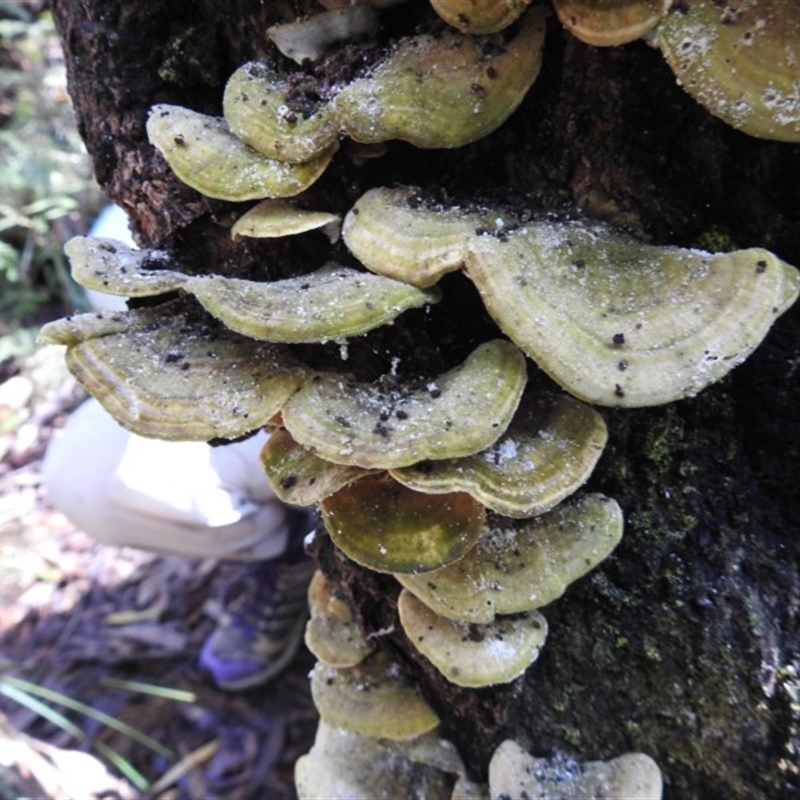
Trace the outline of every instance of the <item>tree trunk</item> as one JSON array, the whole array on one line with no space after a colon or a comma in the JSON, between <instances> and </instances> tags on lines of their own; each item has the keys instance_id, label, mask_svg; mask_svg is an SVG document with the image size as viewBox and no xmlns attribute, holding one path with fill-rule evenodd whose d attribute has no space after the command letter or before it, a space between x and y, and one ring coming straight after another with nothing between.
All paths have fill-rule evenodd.
<instances>
[{"instance_id":1,"label":"tree trunk","mask_svg":"<svg viewBox=\"0 0 800 800\"><path fill-rule=\"evenodd\" d=\"M625 536L613 555L544 611L551 631L541 656L523 678L503 687L466 691L449 683L412 649L399 628L382 640L405 664L443 720L443 735L455 742L476 779L484 779L491 750L504 738L517 738L535 755L561 751L589 761L639 749L654 757L664 773L666 798L800 798L800 646L799 641L800 479L800 307L780 318L759 350L729 377L694 398L650 410L604 410L610 445L586 488L617 498L626 516ZM657 243L707 247L716 242L767 247L788 262L800 266L800 146L754 139L723 125L683 92L659 53L642 42L604 50L579 43L550 18L542 73L518 111L496 133L455 151L424 151L393 141L380 158L360 159L358 148L346 143L325 175L306 194L307 206L343 213L369 188L394 182L435 188L456 199L491 198L539 213L576 214L605 218ZM280 60L264 34L268 25L322 8L308 1L53 0L53 10L64 45L77 119L105 193L131 214L141 245L167 246L191 269L280 278L299 265L315 266L330 258L331 245L313 234L276 242L232 243L229 222L244 206L206 199L179 182L146 139L144 126L150 106L164 101L219 115L224 81L240 63L257 58ZM380 374L398 348L434 369L455 362L494 331L473 288L459 276L449 277L448 297L425 327L425 347L418 342L419 315L352 343L349 357L367 374ZM332 544L322 539L317 554L326 570L356 601L367 631L396 624L397 583L332 555ZM427 4L419 1L384 12L382 39L435 23ZM339 363L338 345L296 348L317 365Z\"/></svg>"}]
</instances>

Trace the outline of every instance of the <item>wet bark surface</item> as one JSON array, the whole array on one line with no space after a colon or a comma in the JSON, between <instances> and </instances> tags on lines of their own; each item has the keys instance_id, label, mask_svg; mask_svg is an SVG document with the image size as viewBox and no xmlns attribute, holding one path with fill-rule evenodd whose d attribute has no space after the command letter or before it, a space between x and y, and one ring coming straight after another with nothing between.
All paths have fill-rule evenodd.
<instances>
[{"instance_id":1,"label":"wet bark surface","mask_svg":"<svg viewBox=\"0 0 800 800\"><path fill-rule=\"evenodd\" d=\"M800 308L779 320L757 354L728 378L694 398L652 410L604 410L610 433L609 447L586 489L605 492L619 501L627 517L625 538L612 557L544 611L551 632L540 659L523 678L505 687L470 692L449 684L414 652L396 624L396 583L348 563L322 538L316 546L323 567L357 602L367 631L396 627L381 641L401 659L443 719L443 733L455 742L477 779L483 779L492 748L505 737L516 738L538 756L560 751L591 761L638 749L654 756L664 772L666 798L800 798L800 679L798 543L800 427L795 414L800 396ZM790 263L800 264L800 146L752 139L723 125L682 92L659 53L641 42L605 51L580 44L550 19L543 71L520 108L501 129L475 144L453 151L423 151L391 142L382 157L362 160L356 147L346 142L325 175L303 197L308 207L344 212L368 187L410 182L461 200L489 197L540 215L584 215L611 221L653 242L689 246L765 246ZM317 4L239 0L230 3L97 0L53 0L53 10L63 39L77 118L105 192L132 215L141 244L171 247L176 259L194 270L278 278L348 254L314 234L275 243L232 243L228 233L232 219L247 206L207 200L181 184L146 140L144 125L151 105L169 101L208 113L219 113L224 80L244 60L264 57L286 67L264 37L265 28ZM413 311L392 328L350 343L350 360L366 377L380 374L397 354L432 374L455 363L494 331L471 285L454 275L446 287L452 299L426 317ZM387 14L381 36L437 24L423 2L415 2ZM297 348L317 365L339 362L339 347Z\"/></svg>"}]
</instances>

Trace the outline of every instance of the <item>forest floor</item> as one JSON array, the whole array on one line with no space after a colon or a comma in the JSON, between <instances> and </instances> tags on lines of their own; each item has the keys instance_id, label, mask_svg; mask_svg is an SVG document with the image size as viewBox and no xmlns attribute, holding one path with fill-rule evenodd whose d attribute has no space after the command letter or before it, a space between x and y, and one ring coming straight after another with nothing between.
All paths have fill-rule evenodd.
<instances>
[{"instance_id":1,"label":"forest floor","mask_svg":"<svg viewBox=\"0 0 800 800\"><path fill-rule=\"evenodd\" d=\"M97 544L48 504L41 477L41 461L47 444L83 397L65 372L60 348L46 348L23 360L4 359L0 376L0 796L72 797L112 791L123 797L198 798L293 798L293 761L310 747L317 721L307 679L313 658L303 649L284 673L266 687L242 693L221 693L197 667L197 651L215 623L206 612L209 603L242 566L159 556ZM137 769L150 785L137 789L127 780L111 779L107 771L90 781L86 756L68 752L77 750L97 756L109 768L106 746L112 748ZM158 752L84 714L64 708L48 690L103 712L151 737L165 749ZM47 720L27 698L31 697L66 715L81 733L76 736ZM185 692L178 701L129 684L134 681Z\"/></svg>"}]
</instances>

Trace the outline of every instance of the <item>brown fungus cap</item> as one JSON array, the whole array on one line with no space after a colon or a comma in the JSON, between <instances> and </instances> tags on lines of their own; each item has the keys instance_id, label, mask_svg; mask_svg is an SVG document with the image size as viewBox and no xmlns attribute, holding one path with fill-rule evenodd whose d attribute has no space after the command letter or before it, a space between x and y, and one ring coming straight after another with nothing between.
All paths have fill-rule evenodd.
<instances>
[{"instance_id":1,"label":"brown fungus cap","mask_svg":"<svg viewBox=\"0 0 800 800\"><path fill-rule=\"evenodd\" d=\"M59 320L44 327L40 335L41 342L67 345L66 363L78 381L123 427L145 437L179 440L207 440L215 438L235 438L262 426L309 377L308 371L295 361L283 346L262 344L227 331L203 312L180 301L160 306L110 314L92 313Z\"/></svg>"},{"instance_id":2,"label":"brown fungus cap","mask_svg":"<svg viewBox=\"0 0 800 800\"><path fill-rule=\"evenodd\" d=\"M539 5L526 14L513 38L488 52L484 41L465 37L455 32L446 32L439 36L421 35L400 40L385 60L366 77L357 79L343 88L333 101L343 131L357 142L372 143L401 139L421 148L447 148L458 147L481 138L499 127L517 107L538 75L541 66L547 11Z\"/></svg>"},{"instance_id":3,"label":"brown fungus cap","mask_svg":"<svg viewBox=\"0 0 800 800\"><path fill-rule=\"evenodd\" d=\"M485 517L485 508L465 492L436 495L414 492L383 475L362 478L321 501L322 520L334 543L352 560L375 571L387 573L418 573L433 570L460 558L475 545L481 534Z\"/></svg>"},{"instance_id":4,"label":"brown fungus cap","mask_svg":"<svg viewBox=\"0 0 800 800\"><path fill-rule=\"evenodd\" d=\"M495 517L490 519L477 546L455 563L424 575L396 574L397 580L436 613L457 621L486 624L494 620L496 615L513 614L540 608L560 597L569 585L592 569L611 553L621 539L623 527L622 511L616 502L600 494L589 494L579 498L568 500L544 515L523 521Z\"/></svg>"},{"instance_id":5,"label":"brown fungus cap","mask_svg":"<svg viewBox=\"0 0 800 800\"><path fill-rule=\"evenodd\" d=\"M236 202L257 199L295 196L307 188L319 178L327 166L338 144L332 146L314 159L301 164L291 164L271 158L249 147L232 133L223 119L204 115L182 107L162 104L152 107L147 123L147 131L150 141L161 153L180 180L208 197Z\"/></svg>"},{"instance_id":6,"label":"brown fungus cap","mask_svg":"<svg viewBox=\"0 0 800 800\"><path fill-rule=\"evenodd\" d=\"M559 754L551 758L535 758L527 753L514 740L505 740L495 751L489 764L489 786L492 799L526 797L565 800L600 800L604 798L620 798L640 800L662 800L662 777L659 767L651 757L641 753L627 753L608 761L580 762Z\"/></svg>"},{"instance_id":7,"label":"brown fungus cap","mask_svg":"<svg viewBox=\"0 0 800 800\"><path fill-rule=\"evenodd\" d=\"M431 5L439 16L446 22L464 33L473 34L491 34L502 30L517 20L532 0L431 0Z\"/></svg>"},{"instance_id":8,"label":"brown fungus cap","mask_svg":"<svg viewBox=\"0 0 800 800\"><path fill-rule=\"evenodd\" d=\"M679 3L657 29L656 42L683 88L710 112L732 126L752 136L788 142L800 142L800 3L790 0L693 0L687 3Z\"/></svg>"},{"instance_id":9,"label":"brown fungus cap","mask_svg":"<svg viewBox=\"0 0 800 800\"><path fill-rule=\"evenodd\" d=\"M523 398L511 424L494 444L479 453L462 458L423 462L390 471L395 480L417 491L434 493L466 491L496 513L521 518L535 516L551 509L575 491L587 480L604 449L607 438L607 428L601 415L590 407L566 395L527 393Z\"/></svg>"},{"instance_id":10,"label":"brown fungus cap","mask_svg":"<svg viewBox=\"0 0 800 800\"><path fill-rule=\"evenodd\" d=\"M535 610L513 616L497 617L490 623L482 624L458 622L436 614L404 588L399 595L398 608L401 624L412 645L434 665L450 683L472 688L508 683L523 674L537 658L547 636L547 624L545 618Z\"/></svg>"},{"instance_id":11,"label":"brown fungus cap","mask_svg":"<svg viewBox=\"0 0 800 800\"><path fill-rule=\"evenodd\" d=\"M433 380L413 385L398 384L387 390L377 383L356 383L334 373L317 376L292 397L283 410L283 420L294 439L323 458L335 463L382 469L406 466L428 458L438 459L466 455L480 451L497 440L509 424L517 407L527 379L526 365L521 352L509 342L497 339L482 344L473 351L463 363Z\"/></svg>"},{"instance_id":12,"label":"brown fungus cap","mask_svg":"<svg viewBox=\"0 0 800 800\"><path fill-rule=\"evenodd\" d=\"M395 740L412 739L437 727L440 720L428 704L402 674L399 665L393 662L383 652L377 652L350 669L337 669L318 662L311 673L311 688L313 700L322 720L328 724L360 735Z\"/></svg>"},{"instance_id":13,"label":"brown fungus cap","mask_svg":"<svg viewBox=\"0 0 800 800\"><path fill-rule=\"evenodd\" d=\"M563 26L580 40L595 46L614 46L624 44L644 36L652 30L666 14L673 0L553 0L556 12Z\"/></svg>"},{"instance_id":14,"label":"brown fungus cap","mask_svg":"<svg viewBox=\"0 0 800 800\"><path fill-rule=\"evenodd\" d=\"M358 479L371 472L361 467L335 464L318 457L314 453L298 444L286 429L278 429L273 432L261 452L260 459L266 475L277 497L290 505L311 506Z\"/></svg>"}]
</instances>

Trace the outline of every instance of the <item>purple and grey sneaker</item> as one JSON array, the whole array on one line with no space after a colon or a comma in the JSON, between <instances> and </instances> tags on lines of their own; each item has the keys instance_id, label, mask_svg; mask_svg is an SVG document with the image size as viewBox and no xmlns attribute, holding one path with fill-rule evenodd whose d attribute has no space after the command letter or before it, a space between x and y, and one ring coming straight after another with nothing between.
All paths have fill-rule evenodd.
<instances>
[{"instance_id":1,"label":"purple and grey sneaker","mask_svg":"<svg viewBox=\"0 0 800 800\"><path fill-rule=\"evenodd\" d=\"M279 558L252 564L247 569L247 573L230 585L224 596L216 627L203 644L199 657L200 665L210 673L219 688L232 691L248 689L269 681L288 665L299 648L308 614L307 591L316 564L302 552L303 535L313 523L305 513L302 520L296 518L287 552Z\"/></svg>"}]
</instances>

